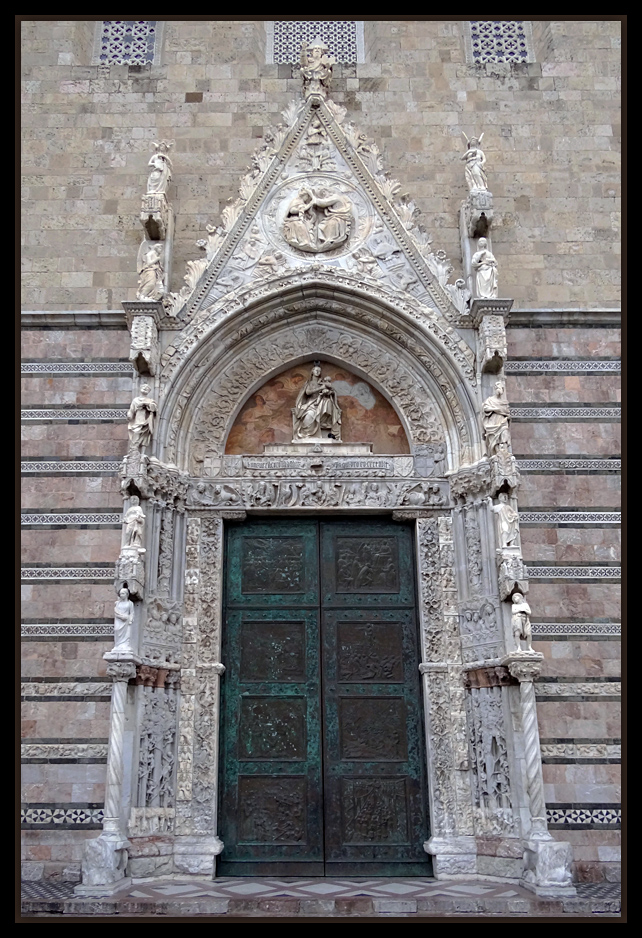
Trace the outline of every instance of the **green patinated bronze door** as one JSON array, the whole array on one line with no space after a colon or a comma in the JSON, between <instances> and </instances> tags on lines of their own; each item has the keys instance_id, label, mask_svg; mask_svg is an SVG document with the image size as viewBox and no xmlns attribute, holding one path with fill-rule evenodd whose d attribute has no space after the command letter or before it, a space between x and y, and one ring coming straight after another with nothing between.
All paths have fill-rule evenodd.
<instances>
[{"instance_id":1,"label":"green patinated bronze door","mask_svg":"<svg viewBox=\"0 0 642 938\"><path fill-rule=\"evenodd\" d=\"M418 660L412 532L408 527L385 521L322 521L295 519L269 522L258 520L229 526L226 536L226 581L221 726L221 795L218 825L226 847L218 862L218 875L430 875L432 865L422 846L429 834Z\"/></svg>"}]
</instances>

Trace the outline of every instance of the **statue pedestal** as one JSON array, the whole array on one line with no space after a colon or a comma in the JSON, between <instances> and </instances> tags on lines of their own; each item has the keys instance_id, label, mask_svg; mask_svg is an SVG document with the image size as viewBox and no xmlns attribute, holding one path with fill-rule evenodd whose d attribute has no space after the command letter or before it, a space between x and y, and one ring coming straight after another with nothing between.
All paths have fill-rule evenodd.
<instances>
[{"instance_id":1,"label":"statue pedestal","mask_svg":"<svg viewBox=\"0 0 642 938\"><path fill-rule=\"evenodd\" d=\"M313 455L319 453L336 456L366 456L372 454L372 444L362 443L342 443L329 439L312 439L308 442L299 442L287 444L264 444L264 456L288 456Z\"/></svg>"}]
</instances>

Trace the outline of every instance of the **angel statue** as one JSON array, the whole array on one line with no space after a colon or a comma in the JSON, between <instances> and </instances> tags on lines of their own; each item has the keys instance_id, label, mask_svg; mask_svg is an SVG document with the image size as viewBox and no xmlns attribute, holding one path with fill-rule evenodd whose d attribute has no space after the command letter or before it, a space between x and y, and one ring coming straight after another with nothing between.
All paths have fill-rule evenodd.
<instances>
[{"instance_id":1,"label":"angel statue","mask_svg":"<svg viewBox=\"0 0 642 938\"><path fill-rule=\"evenodd\" d=\"M485 155L481 148L481 144L484 134L482 133L479 138L473 137L469 139L464 132L463 137L466 139L467 147L466 151L460 159L466 163L465 168L465 178L470 191L477 190L488 190L486 174L484 168L486 161Z\"/></svg>"},{"instance_id":2,"label":"angel statue","mask_svg":"<svg viewBox=\"0 0 642 938\"><path fill-rule=\"evenodd\" d=\"M309 46L307 42L303 42L300 55L301 74L303 81L303 89L305 100L314 95L319 95L326 99L332 74L332 67L336 62L335 58L329 54L329 47L317 36Z\"/></svg>"}]
</instances>

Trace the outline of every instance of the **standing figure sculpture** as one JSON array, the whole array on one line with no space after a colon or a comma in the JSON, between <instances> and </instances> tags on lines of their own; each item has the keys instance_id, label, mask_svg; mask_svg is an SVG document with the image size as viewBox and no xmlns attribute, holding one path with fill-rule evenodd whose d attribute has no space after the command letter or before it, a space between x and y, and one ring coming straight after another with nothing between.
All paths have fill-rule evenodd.
<instances>
[{"instance_id":1,"label":"standing figure sculpture","mask_svg":"<svg viewBox=\"0 0 642 938\"><path fill-rule=\"evenodd\" d=\"M512 626L516 647L518 651L525 650L532 651L532 632L530 620L531 609L521 593L515 592L512 597ZM522 650L522 641L525 642L526 648Z\"/></svg>"},{"instance_id":2,"label":"standing figure sculpture","mask_svg":"<svg viewBox=\"0 0 642 938\"><path fill-rule=\"evenodd\" d=\"M510 440L510 432L509 428L510 418L509 406L504 396L506 387L502 381L496 381L495 386L495 395L489 397L482 403L482 422L487 444L489 456L505 454L509 452Z\"/></svg>"},{"instance_id":3,"label":"standing figure sculpture","mask_svg":"<svg viewBox=\"0 0 642 938\"><path fill-rule=\"evenodd\" d=\"M157 403L149 397L151 388L145 383L140 390L140 395L133 399L127 414L130 448L141 452L150 442L154 432L155 416L157 409Z\"/></svg>"},{"instance_id":4,"label":"standing figure sculpture","mask_svg":"<svg viewBox=\"0 0 642 938\"><path fill-rule=\"evenodd\" d=\"M334 57L329 54L329 47L318 37L308 46L307 42L303 42L300 55L301 74L303 81L303 89L305 100L312 95L327 97L332 73L332 67L336 61Z\"/></svg>"},{"instance_id":5,"label":"standing figure sculpture","mask_svg":"<svg viewBox=\"0 0 642 938\"><path fill-rule=\"evenodd\" d=\"M492 505L492 499L488 499L492 511L497 515L500 537L500 546L503 548L517 546L519 530L518 525L518 513L509 503L508 495L504 492L500 492L498 496L498 505Z\"/></svg>"},{"instance_id":6,"label":"standing figure sculpture","mask_svg":"<svg viewBox=\"0 0 642 938\"><path fill-rule=\"evenodd\" d=\"M463 134L467 144L466 152L462 155L461 160L465 162L465 178L470 191L477 190L488 190L486 174L484 168L486 161L485 153L481 150L481 144L484 134L482 133L479 138L474 137L469 139Z\"/></svg>"},{"instance_id":7,"label":"standing figure sculpture","mask_svg":"<svg viewBox=\"0 0 642 938\"><path fill-rule=\"evenodd\" d=\"M115 643L112 653L129 654L135 654L132 645L132 628L134 616L134 604L129 598L129 593L128 589L123 587L119 591L119 599L116 603L114 609L114 629Z\"/></svg>"},{"instance_id":8,"label":"standing figure sculpture","mask_svg":"<svg viewBox=\"0 0 642 938\"><path fill-rule=\"evenodd\" d=\"M159 144L154 144L156 151L151 157L148 164L151 168L147 184L147 194L166 194L167 188L171 179L172 164L168 154L169 145L163 141Z\"/></svg>"},{"instance_id":9,"label":"standing figure sculpture","mask_svg":"<svg viewBox=\"0 0 642 938\"><path fill-rule=\"evenodd\" d=\"M321 379L321 366L315 365L308 380L300 391L293 409L293 442L304 440L327 438L340 441L341 425L341 411L337 402L337 396L328 377Z\"/></svg>"},{"instance_id":10,"label":"standing figure sculpture","mask_svg":"<svg viewBox=\"0 0 642 938\"><path fill-rule=\"evenodd\" d=\"M160 299L165 293L163 266L161 260L164 242L149 246L139 262L139 276L136 300L153 301Z\"/></svg>"},{"instance_id":11,"label":"standing figure sculpture","mask_svg":"<svg viewBox=\"0 0 642 938\"><path fill-rule=\"evenodd\" d=\"M473 256L471 260L471 266L476 273L475 282L477 296L481 298L497 298L498 294L498 272L496 259L492 253L488 248L488 243L486 238L480 238L478 244L478 250Z\"/></svg>"},{"instance_id":12,"label":"standing figure sculpture","mask_svg":"<svg viewBox=\"0 0 642 938\"><path fill-rule=\"evenodd\" d=\"M145 552L143 545L143 536L145 520L145 516L139 504L138 498L134 496L132 499L132 505L127 511L124 518L125 534L125 540L124 547L135 548L141 553Z\"/></svg>"}]
</instances>

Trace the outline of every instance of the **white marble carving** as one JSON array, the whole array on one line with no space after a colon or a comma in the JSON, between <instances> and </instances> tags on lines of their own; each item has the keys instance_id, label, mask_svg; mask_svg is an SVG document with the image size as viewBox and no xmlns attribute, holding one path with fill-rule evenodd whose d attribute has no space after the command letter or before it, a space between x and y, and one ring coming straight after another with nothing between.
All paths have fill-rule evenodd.
<instances>
[{"instance_id":1,"label":"white marble carving","mask_svg":"<svg viewBox=\"0 0 642 938\"><path fill-rule=\"evenodd\" d=\"M132 643L133 639L132 633L134 617L134 605L130 598L128 589L124 588L119 590L119 598L114 607L114 631L115 643L112 651L107 655L135 655Z\"/></svg>"},{"instance_id":2,"label":"white marble carving","mask_svg":"<svg viewBox=\"0 0 642 938\"><path fill-rule=\"evenodd\" d=\"M287 212L283 224L283 233L286 241L293 247L304 252L321 253L329 251L343 244L349 236L353 220L352 203L348 197L337 190L327 189L311 189L302 187L287 206Z\"/></svg>"},{"instance_id":3,"label":"white marble carving","mask_svg":"<svg viewBox=\"0 0 642 938\"><path fill-rule=\"evenodd\" d=\"M486 158L484 153L481 149L481 144L484 134L482 133L479 138L473 137L469 139L464 133L467 145L466 151L461 158L465 163L465 174L466 182L470 191L477 190L488 190L487 178L485 170Z\"/></svg>"},{"instance_id":4,"label":"white marble carving","mask_svg":"<svg viewBox=\"0 0 642 938\"><path fill-rule=\"evenodd\" d=\"M330 377L321 378L321 366L315 365L312 369L310 376L299 392L292 412L293 420L293 442L327 439L341 441L341 411L338 405L336 392L333 388Z\"/></svg>"},{"instance_id":5,"label":"white marble carving","mask_svg":"<svg viewBox=\"0 0 642 938\"><path fill-rule=\"evenodd\" d=\"M130 449L141 453L149 444L154 433L157 408L156 402L149 397L151 390L150 385L144 384L140 390L140 395L134 398L127 413Z\"/></svg>"},{"instance_id":6,"label":"white marble carving","mask_svg":"<svg viewBox=\"0 0 642 938\"><path fill-rule=\"evenodd\" d=\"M484 400L482 406L482 421L488 449L489 456L509 451L510 443L510 408L505 396L505 386L503 381L496 381L495 386L495 394Z\"/></svg>"},{"instance_id":7,"label":"white marble carving","mask_svg":"<svg viewBox=\"0 0 642 938\"><path fill-rule=\"evenodd\" d=\"M476 296L483 298L498 298L498 271L497 262L493 254L488 248L487 238L480 238L478 242L478 251L474 253L471 259L471 265L475 275Z\"/></svg>"},{"instance_id":8,"label":"white marble carving","mask_svg":"<svg viewBox=\"0 0 642 938\"><path fill-rule=\"evenodd\" d=\"M139 503L139 499L134 495L131 500L132 504L128 509L124 517L124 541L123 546L129 548L136 548L140 554L145 552L143 545L144 539L145 515Z\"/></svg>"},{"instance_id":9,"label":"white marble carving","mask_svg":"<svg viewBox=\"0 0 642 938\"><path fill-rule=\"evenodd\" d=\"M531 609L521 593L515 592L512 597L511 621L514 639L517 650L522 650L531 651L532 647L532 636L530 619Z\"/></svg>"},{"instance_id":10,"label":"white marble carving","mask_svg":"<svg viewBox=\"0 0 642 938\"><path fill-rule=\"evenodd\" d=\"M171 179L172 167L172 163L168 153L172 144L165 141L153 144L156 152L150 158L148 165L151 169L148 179L146 193L155 195L160 194L166 194L169 183Z\"/></svg>"},{"instance_id":11,"label":"white marble carving","mask_svg":"<svg viewBox=\"0 0 642 938\"><path fill-rule=\"evenodd\" d=\"M493 506L492 499L488 499L489 506L496 517L500 543L500 548L519 547L519 517L518 513L510 504L508 494L501 491L498 495L498 503Z\"/></svg>"},{"instance_id":12,"label":"white marble carving","mask_svg":"<svg viewBox=\"0 0 642 938\"><path fill-rule=\"evenodd\" d=\"M314 95L327 98L332 72L332 68L336 61L329 51L328 45L318 37L309 44L303 41L300 56L301 77L303 82L303 94L306 99Z\"/></svg>"},{"instance_id":13,"label":"white marble carving","mask_svg":"<svg viewBox=\"0 0 642 938\"><path fill-rule=\"evenodd\" d=\"M164 247L163 242L153 243L144 241L139 252L138 272L139 276L136 299L142 301L157 301L165 294L163 258Z\"/></svg>"}]
</instances>

